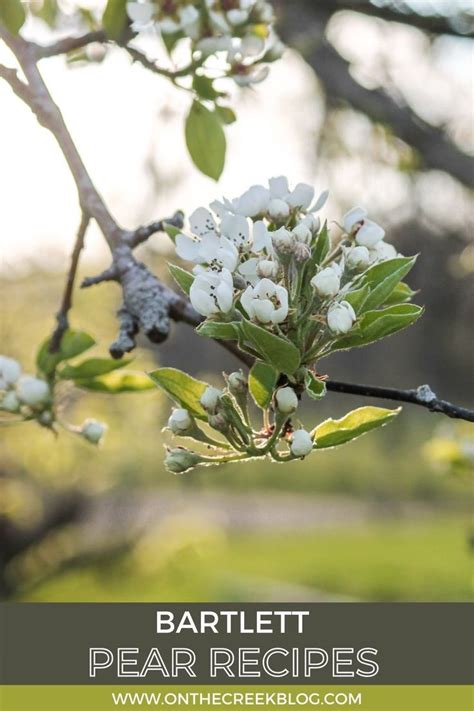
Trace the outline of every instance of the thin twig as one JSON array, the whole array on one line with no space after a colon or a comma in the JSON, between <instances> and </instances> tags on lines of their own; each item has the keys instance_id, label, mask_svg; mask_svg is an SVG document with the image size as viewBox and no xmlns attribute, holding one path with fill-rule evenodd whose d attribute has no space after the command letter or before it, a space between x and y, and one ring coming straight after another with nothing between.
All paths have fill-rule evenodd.
<instances>
[{"instance_id":1,"label":"thin twig","mask_svg":"<svg viewBox=\"0 0 474 711\"><path fill-rule=\"evenodd\" d=\"M108 41L104 30L97 30L75 37L67 37L57 41L49 45L41 45L35 44L34 46L37 59L47 58L69 53L69 52L80 49L93 43L104 43Z\"/></svg>"},{"instance_id":2,"label":"thin twig","mask_svg":"<svg viewBox=\"0 0 474 711\"><path fill-rule=\"evenodd\" d=\"M50 348L51 353L59 352L63 336L69 327L69 322L68 315L72 305L72 298L75 280L81 252L84 246L85 235L90 221L90 216L83 211L73 250L71 256L71 260L60 308L56 316L57 326L51 337Z\"/></svg>"}]
</instances>

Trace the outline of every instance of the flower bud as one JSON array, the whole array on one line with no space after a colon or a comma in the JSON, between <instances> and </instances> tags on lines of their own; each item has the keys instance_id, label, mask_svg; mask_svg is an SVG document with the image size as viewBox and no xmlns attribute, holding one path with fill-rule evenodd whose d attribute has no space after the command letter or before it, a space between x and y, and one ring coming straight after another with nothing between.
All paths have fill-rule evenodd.
<instances>
[{"instance_id":1,"label":"flower bud","mask_svg":"<svg viewBox=\"0 0 474 711\"><path fill-rule=\"evenodd\" d=\"M370 255L373 261L385 261L391 259L397 258L397 252L394 246L381 240L370 250Z\"/></svg>"},{"instance_id":2,"label":"flower bud","mask_svg":"<svg viewBox=\"0 0 474 711\"><path fill-rule=\"evenodd\" d=\"M29 375L24 375L19 378L16 388L17 395L21 402L32 407L35 407L46 404L50 399L51 395L49 387L47 382Z\"/></svg>"},{"instance_id":3,"label":"flower bud","mask_svg":"<svg viewBox=\"0 0 474 711\"><path fill-rule=\"evenodd\" d=\"M204 392L200 399L200 403L207 412L211 414L215 414L218 405L222 394L222 391L209 385Z\"/></svg>"},{"instance_id":4,"label":"flower bud","mask_svg":"<svg viewBox=\"0 0 474 711\"><path fill-rule=\"evenodd\" d=\"M367 248L363 246L358 246L349 250L346 256L346 261L347 267L351 270L359 271L363 271L369 266L370 262L370 256L369 252Z\"/></svg>"},{"instance_id":5,"label":"flower bud","mask_svg":"<svg viewBox=\"0 0 474 711\"><path fill-rule=\"evenodd\" d=\"M285 221L289 216L290 212L290 208L288 204L283 200L279 198L275 198L270 200L268 208L268 213L271 218L276 221L279 222Z\"/></svg>"},{"instance_id":6,"label":"flower bud","mask_svg":"<svg viewBox=\"0 0 474 711\"><path fill-rule=\"evenodd\" d=\"M234 395L238 395L247 393L248 389L248 381L246 377L241 370L231 373L228 377L228 385L230 392Z\"/></svg>"},{"instance_id":7,"label":"flower bud","mask_svg":"<svg viewBox=\"0 0 474 711\"><path fill-rule=\"evenodd\" d=\"M220 432L226 432L229 427L229 422L223 411L214 414L210 414L208 418L208 422L210 427Z\"/></svg>"},{"instance_id":8,"label":"flower bud","mask_svg":"<svg viewBox=\"0 0 474 711\"><path fill-rule=\"evenodd\" d=\"M295 242L294 236L290 232L284 228L281 228L271 233L272 243L274 247L278 254L283 255L287 255L292 254Z\"/></svg>"},{"instance_id":9,"label":"flower bud","mask_svg":"<svg viewBox=\"0 0 474 711\"><path fill-rule=\"evenodd\" d=\"M279 411L284 414L290 414L295 412L298 406L298 399L296 394L292 387L284 387L277 390L275 397L276 403Z\"/></svg>"},{"instance_id":10,"label":"flower bud","mask_svg":"<svg viewBox=\"0 0 474 711\"><path fill-rule=\"evenodd\" d=\"M13 391L8 391L4 396L0 404L0 409L13 413L18 412L20 408L20 402L15 392Z\"/></svg>"},{"instance_id":11,"label":"flower bud","mask_svg":"<svg viewBox=\"0 0 474 711\"><path fill-rule=\"evenodd\" d=\"M194 421L188 410L181 408L177 408L173 410L171 415L168 421L168 427L173 433L177 435L184 434L192 428Z\"/></svg>"},{"instance_id":12,"label":"flower bud","mask_svg":"<svg viewBox=\"0 0 474 711\"><path fill-rule=\"evenodd\" d=\"M294 432L292 436L290 447L291 452L294 456L299 457L304 457L311 453L313 446L313 440L311 436L307 431L303 429L299 429Z\"/></svg>"},{"instance_id":13,"label":"flower bud","mask_svg":"<svg viewBox=\"0 0 474 711\"><path fill-rule=\"evenodd\" d=\"M302 219L301 223L307 226L312 234L313 235L320 231L319 230L321 225L320 217L315 217L313 214L309 213Z\"/></svg>"},{"instance_id":14,"label":"flower bud","mask_svg":"<svg viewBox=\"0 0 474 711\"><path fill-rule=\"evenodd\" d=\"M278 264L270 260L262 260L257 263L256 271L257 275L261 278L269 278L271 279L276 277L278 273Z\"/></svg>"},{"instance_id":15,"label":"flower bud","mask_svg":"<svg viewBox=\"0 0 474 711\"><path fill-rule=\"evenodd\" d=\"M38 420L38 421L42 426L47 427L51 427L54 421L54 417L52 412L49 410L45 410L39 415Z\"/></svg>"},{"instance_id":16,"label":"flower bud","mask_svg":"<svg viewBox=\"0 0 474 711\"><path fill-rule=\"evenodd\" d=\"M333 297L340 291L340 278L332 267L327 267L314 276L311 280L311 284L320 297Z\"/></svg>"},{"instance_id":17,"label":"flower bud","mask_svg":"<svg viewBox=\"0 0 474 711\"><path fill-rule=\"evenodd\" d=\"M195 452L179 447L166 450L168 451L164 461L165 466L167 470L175 474L181 474L196 466L201 461L201 457Z\"/></svg>"},{"instance_id":18,"label":"flower bud","mask_svg":"<svg viewBox=\"0 0 474 711\"><path fill-rule=\"evenodd\" d=\"M350 331L356 319L356 315L352 306L346 301L341 301L343 302L333 304L328 310L327 319L328 326L332 333L337 335L344 334Z\"/></svg>"},{"instance_id":19,"label":"flower bud","mask_svg":"<svg viewBox=\"0 0 474 711\"><path fill-rule=\"evenodd\" d=\"M15 360L11 358L4 356L0 356L0 378L8 385L12 385L17 382L21 374L21 367L19 363Z\"/></svg>"},{"instance_id":20,"label":"flower bud","mask_svg":"<svg viewBox=\"0 0 474 711\"><path fill-rule=\"evenodd\" d=\"M297 225L293 230L292 233L298 241L305 243L309 243L311 239L311 231L307 224L305 224L302 222Z\"/></svg>"},{"instance_id":21,"label":"flower bud","mask_svg":"<svg viewBox=\"0 0 474 711\"><path fill-rule=\"evenodd\" d=\"M294 246L293 252L294 258L297 263L301 264L307 261L311 256L311 250L309 246L303 242L297 241Z\"/></svg>"},{"instance_id":22,"label":"flower bud","mask_svg":"<svg viewBox=\"0 0 474 711\"><path fill-rule=\"evenodd\" d=\"M384 237L385 233L384 229L376 223L365 218L362 225L356 233L355 241L359 245L369 248L373 248Z\"/></svg>"},{"instance_id":23,"label":"flower bud","mask_svg":"<svg viewBox=\"0 0 474 711\"><path fill-rule=\"evenodd\" d=\"M82 425L80 430L80 434L88 441L93 444L99 444L107 428L105 424L93 419L86 419Z\"/></svg>"}]
</instances>

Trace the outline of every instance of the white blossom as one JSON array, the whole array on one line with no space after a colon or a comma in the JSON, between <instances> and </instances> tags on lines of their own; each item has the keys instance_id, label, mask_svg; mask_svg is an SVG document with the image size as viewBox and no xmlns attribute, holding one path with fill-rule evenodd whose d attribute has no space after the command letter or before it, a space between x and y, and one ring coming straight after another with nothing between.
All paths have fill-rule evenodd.
<instances>
[{"instance_id":1,"label":"white blossom","mask_svg":"<svg viewBox=\"0 0 474 711\"><path fill-rule=\"evenodd\" d=\"M255 287L249 286L241 296L241 302L243 307L250 318L266 324L269 323L278 324L283 322L287 318L288 312L288 292L284 287L276 284L269 279L263 278Z\"/></svg>"},{"instance_id":2,"label":"white blossom","mask_svg":"<svg viewBox=\"0 0 474 711\"><path fill-rule=\"evenodd\" d=\"M292 435L290 447L291 453L296 457L304 457L308 455L312 452L313 446L313 440L311 436L305 429L300 429L295 431Z\"/></svg>"},{"instance_id":3,"label":"white blossom","mask_svg":"<svg viewBox=\"0 0 474 711\"><path fill-rule=\"evenodd\" d=\"M237 200L235 206L235 211L239 214L250 217L254 217L265 213L267 212L270 199L270 191L266 188L260 185L254 185L241 195Z\"/></svg>"},{"instance_id":4,"label":"white blossom","mask_svg":"<svg viewBox=\"0 0 474 711\"><path fill-rule=\"evenodd\" d=\"M191 286L189 295L191 303L198 313L207 317L220 313L227 313L232 309L233 303L233 280L231 272L226 268L219 272L203 272L197 275Z\"/></svg>"},{"instance_id":5,"label":"white blossom","mask_svg":"<svg viewBox=\"0 0 474 711\"><path fill-rule=\"evenodd\" d=\"M280 228L272 233L272 241L274 249L280 254L291 254L294 248L295 240L294 236L290 232L284 228Z\"/></svg>"},{"instance_id":6,"label":"white blossom","mask_svg":"<svg viewBox=\"0 0 474 711\"><path fill-rule=\"evenodd\" d=\"M239 86L244 87L263 82L267 77L270 70L268 66L260 65L245 67L245 72L240 66L241 72L233 75L234 80Z\"/></svg>"},{"instance_id":7,"label":"white blossom","mask_svg":"<svg viewBox=\"0 0 474 711\"><path fill-rule=\"evenodd\" d=\"M181 408L177 408L173 410L171 415L168 421L168 426L174 434L182 434L188 431L192 428L194 422L192 417L187 409Z\"/></svg>"},{"instance_id":8,"label":"white blossom","mask_svg":"<svg viewBox=\"0 0 474 711\"><path fill-rule=\"evenodd\" d=\"M308 244L311 240L312 234L310 229L308 225L301 221L292 231L293 236L294 235L296 239L300 241Z\"/></svg>"},{"instance_id":9,"label":"white blossom","mask_svg":"<svg viewBox=\"0 0 474 711\"><path fill-rule=\"evenodd\" d=\"M277 390L275 397L276 403L279 411L284 414L290 414L295 412L298 406L298 399L296 394L292 387L284 387Z\"/></svg>"},{"instance_id":10,"label":"white blossom","mask_svg":"<svg viewBox=\"0 0 474 711\"><path fill-rule=\"evenodd\" d=\"M287 177L283 176L277 176L269 179L269 183L270 193L272 199L280 199L285 200L288 196L290 192L289 185Z\"/></svg>"},{"instance_id":11,"label":"white blossom","mask_svg":"<svg viewBox=\"0 0 474 711\"><path fill-rule=\"evenodd\" d=\"M327 321L329 328L333 334L338 335L344 334L350 331L356 319L356 315L353 308L349 302L345 301L340 301L342 302L332 304L328 310Z\"/></svg>"},{"instance_id":12,"label":"white blossom","mask_svg":"<svg viewBox=\"0 0 474 711\"><path fill-rule=\"evenodd\" d=\"M346 233L350 234L355 226L362 222L366 218L368 213L364 208L360 207L354 207L345 214L343 218L343 226Z\"/></svg>"},{"instance_id":13,"label":"white blossom","mask_svg":"<svg viewBox=\"0 0 474 711\"><path fill-rule=\"evenodd\" d=\"M273 279L277 277L279 269L279 265L275 261L263 259L257 261L256 270L257 276L261 278L266 278Z\"/></svg>"},{"instance_id":14,"label":"white blossom","mask_svg":"<svg viewBox=\"0 0 474 711\"><path fill-rule=\"evenodd\" d=\"M327 297L333 297L337 295L340 289L340 279L335 270L331 267L323 269L311 279L311 284L314 288L319 296L326 298Z\"/></svg>"},{"instance_id":15,"label":"white blossom","mask_svg":"<svg viewBox=\"0 0 474 711\"><path fill-rule=\"evenodd\" d=\"M315 217L313 214L309 213L304 217L300 223L308 227L308 228L313 235L319 232L320 226L321 226L321 222L319 217Z\"/></svg>"},{"instance_id":16,"label":"white blossom","mask_svg":"<svg viewBox=\"0 0 474 711\"><path fill-rule=\"evenodd\" d=\"M282 199L274 198L270 200L268 208L268 213L271 218L275 221L280 222L285 221L289 216L290 212L290 208L287 202Z\"/></svg>"},{"instance_id":17,"label":"white blossom","mask_svg":"<svg viewBox=\"0 0 474 711\"><path fill-rule=\"evenodd\" d=\"M46 404L50 399L51 395L49 386L47 382L43 380L30 375L22 375L19 379L16 385L16 389L17 395L21 402L32 407L34 407Z\"/></svg>"},{"instance_id":18,"label":"white blossom","mask_svg":"<svg viewBox=\"0 0 474 711\"><path fill-rule=\"evenodd\" d=\"M0 355L0 378L3 382L7 386L15 384L21 375L22 370L20 364L15 360L6 356Z\"/></svg>"}]
</instances>

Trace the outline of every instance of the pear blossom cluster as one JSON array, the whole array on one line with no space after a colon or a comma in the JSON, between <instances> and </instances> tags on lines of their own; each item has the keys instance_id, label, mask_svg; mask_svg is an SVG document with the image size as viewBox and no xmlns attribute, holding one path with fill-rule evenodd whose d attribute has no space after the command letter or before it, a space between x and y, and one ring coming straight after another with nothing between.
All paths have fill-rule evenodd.
<instances>
[{"instance_id":1,"label":"pear blossom cluster","mask_svg":"<svg viewBox=\"0 0 474 711\"><path fill-rule=\"evenodd\" d=\"M177 256L189 264L187 288L192 306L204 319L200 332L214 338L235 339L239 348L254 355L272 383L263 407L260 389L253 393L251 381L240 371L226 377L226 387L221 390L208 385L198 401L211 430L221 436L217 441L202 429L202 417L181 406L173 411L167 427L174 436L190 438L219 450L216 457L177 446L168 450L165 464L171 472L180 473L196 466L266 456L278 462L305 458L317 447L316 430L307 429L296 415L303 395L318 399L325 394L324 376L318 376L317 363L333 351L345 346L344 340L352 333L363 334L363 301L384 277L384 270L373 271L377 265L391 261L387 274L402 268L409 258L400 258L395 248L385 240L385 230L370 218L363 207L354 207L340 221L331 223L331 233L320 215L328 196L327 190L317 196L313 187L305 182L292 186L284 175L269 179L268 185L254 185L234 199L223 198L196 210L189 216L189 229L173 235ZM262 427L255 427L249 414L249 393L263 412ZM410 290L405 285L402 290L401 301Z\"/></svg>"},{"instance_id":2,"label":"pear blossom cluster","mask_svg":"<svg viewBox=\"0 0 474 711\"><path fill-rule=\"evenodd\" d=\"M245 86L263 81L269 73L268 63L280 59L285 48L273 29L274 15L271 4L263 0L139 0L127 3L127 12L135 30L141 30L151 26L155 27L164 37L168 47L173 46L180 38L188 38L191 42L192 65L203 67L208 64L208 59L217 54L224 64L224 74L233 78L238 85Z\"/></svg>"},{"instance_id":3,"label":"pear blossom cluster","mask_svg":"<svg viewBox=\"0 0 474 711\"><path fill-rule=\"evenodd\" d=\"M54 431L59 421L55 409L54 384L41 377L24 373L21 365L17 360L0 354L0 414L4 413L9 417L15 417L17 421L35 421L42 426ZM78 427L62 422L62 426L93 444L99 444L106 430L106 425L94 419L86 419L82 425Z\"/></svg>"}]
</instances>

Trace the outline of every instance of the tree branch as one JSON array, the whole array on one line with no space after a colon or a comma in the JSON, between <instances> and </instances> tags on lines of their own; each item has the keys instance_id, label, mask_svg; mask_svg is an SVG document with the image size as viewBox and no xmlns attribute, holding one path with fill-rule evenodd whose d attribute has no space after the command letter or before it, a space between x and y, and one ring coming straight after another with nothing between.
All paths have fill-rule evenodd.
<instances>
[{"instance_id":1,"label":"tree branch","mask_svg":"<svg viewBox=\"0 0 474 711\"><path fill-rule=\"evenodd\" d=\"M432 34L448 34L456 36L473 37L473 15L468 13L453 13L449 16L433 14L423 14L415 12L404 0L399 0L395 3L374 4L368 0L318 0L317 10L330 14L342 10L349 10L375 17L388 21L407 24ZM316 4L309 0L305 0L305 4L309 7L310 1L313 10Z\"/></svg>"},{"instance_id":2,"label":"tree branch","mask_svg":"<svg viewBox=\"0 0 474 711\"><path fill-rule=\"evenodd\" d=\"M85 235L89 224L90 218L87 213L82 213L81 220L71 258L70 268L67 277L61 305L56 317L57 322L57 326L51 338L50 348L50 352L54 353L59 351L61 345L62 337L69 327L69 323L68 314L72 306L72 298L75 280L81 252L84 246Z\"/></svg>"},{"instance_id":3,"label":"tree branch","mask_svg":"<svg viewBox=\"0 0 474 711\"><path fill-rule=\"evenodd\" d=\"M350 72L350 65L323 36L323 27L317 3L308 5L308 12L302 12L300 3L289 6L285 5L286 11L285 21L281 23L280 31L283 39L288 45L301 46L302 54L324 86L329 101L348 103L355 109L365 114L374 121L390 126L394 133L420 154L421 161L424 167L447 172L462 183L469 187L474 186L474 160L453 144L442 130L425 122L406 105L400 105L382 89L371 90L364 87L353 78ZM312 19L312 29L308 29Z\"/></svg>"},{"instance_id":4,"label":"tree branch","mask_svg":"<svg viewBox=\"0 0 474 711\"><path fill-rule=\"evenodd\" d=\"M34 44L34 48L37 59L47 58L69 53L69 52L83 48L93 43L106 43L108 39L104 30L97 30L75 37L67 37L51 44L45 45Z\"/></svg>"}]
</instances>

